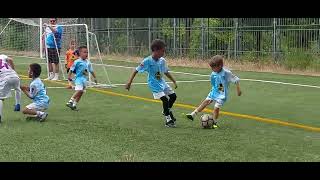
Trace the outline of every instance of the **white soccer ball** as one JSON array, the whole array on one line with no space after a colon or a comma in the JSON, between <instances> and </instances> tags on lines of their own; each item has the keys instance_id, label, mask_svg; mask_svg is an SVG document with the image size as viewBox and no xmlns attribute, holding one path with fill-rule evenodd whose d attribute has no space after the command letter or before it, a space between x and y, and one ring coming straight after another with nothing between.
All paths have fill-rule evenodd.
<instances>
[{"instance_id":1,"label":"white soccer ball","mask_svg":"<svg viewBox=\"0 0 320 180\"><path fill-rule=\"evenodd\" d=\"M200 118L201 127L205 129L211 129L213 125L214 121L213 116L210 114L203 114Z\"/></svg>"}]
</instances>

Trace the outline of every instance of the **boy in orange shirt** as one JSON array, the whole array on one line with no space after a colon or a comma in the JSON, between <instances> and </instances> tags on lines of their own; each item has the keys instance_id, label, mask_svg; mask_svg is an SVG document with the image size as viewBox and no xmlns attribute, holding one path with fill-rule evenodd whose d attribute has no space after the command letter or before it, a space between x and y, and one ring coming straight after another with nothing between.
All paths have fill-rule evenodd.
<instances>
[{"instance_id":1,"label":"boy in orange shirt","mask_svg":"<svg viewBox=\"0 0 320 180\"><path fill-rule=\"evenodd\" d=\"M71 66L73 65L74 61L78 59L79 55L79 51L75 49L75 42L76 41L72 40L71 39L68 51L66 53L66 61L65 66L67 70L67 74L69 71ZM69 82L68 88L72 88L72 84Z\"/></svg>"}]
</instances>

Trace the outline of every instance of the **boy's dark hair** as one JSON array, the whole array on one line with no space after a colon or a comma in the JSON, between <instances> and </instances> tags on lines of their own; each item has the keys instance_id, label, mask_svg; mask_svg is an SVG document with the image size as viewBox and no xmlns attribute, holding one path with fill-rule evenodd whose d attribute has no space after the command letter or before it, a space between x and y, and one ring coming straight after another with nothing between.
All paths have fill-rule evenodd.
<instances>
[{"instance_id":1,"label":"boy's dark hair","mask_svg":"<svg viewBox=\"0 0 320 180\"><path fill-rule=\"evenodd\" d=\"M30 69L32 73L33 78L38 78L40 76L41 72L41 66L37 63L32 63L34 64L30 64Z\"/></svg>"},{"instance_id":2,"label":"boy's dark hair","mask_svg":"<svg viewBox=\"0 0 320 180\"><path fill-rule=\"evenodd\" d=\"M153 39L151 46L151 50L152 52L158 50L165 48L166 46L165 42L160 39L155 39L154 41Z\"/></svg>"},{"instance_id":3,"label":"boy's dark hair","mask_svg":"<svg viewBox=\"0 0 320 180\"><path fill-rule=\"evenodd\" d=\"M78 47L79 52L83 49L87 49L87 46L82 46Z\"/></svg>"},{"instance_id":4,"label":"boy's dark hair","mask_svg":"<svg viewBox=\"0 0 320 180\"><path fill-rule=\"evenodd\" d=\"M211 60L210 58L209 64L212 68L213 67L223 66L223 56L219 55L214 56Z\"/></svg>"}]
</instances>

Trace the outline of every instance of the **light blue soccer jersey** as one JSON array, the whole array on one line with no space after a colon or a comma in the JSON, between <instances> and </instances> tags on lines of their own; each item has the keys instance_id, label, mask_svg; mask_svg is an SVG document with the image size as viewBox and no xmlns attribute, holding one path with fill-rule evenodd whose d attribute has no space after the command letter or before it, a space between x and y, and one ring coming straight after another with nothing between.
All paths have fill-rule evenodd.
<instances>
[{"instance_id":1,"label":"light blue soccer jersey","mask_svg":"<svg viewBox=\"0 0 320 180\"><path fill-rule=\"evenodd\" d=\"M160 59L156 61L156 60L151 57L153 56L147 56L136 69L139 73L147 72L148 74L148 80L147 78L148 85L150 89L153 93L157 93L165 91L163 90L169 87L169 86L165 81L163 77L164 73L166 73L169 71L166 61L163 57L159 58Z\"/></svg>"},{"instance_id":2,"label":"light blue soccer jersey","mask_svg":"<svg viewBox=\"0 0 320 180\"><path fill-rule=\"evenodd\" d=\"M84 60L80 58L78 59L77 59L71 67L70 70L73 72L75 72L75 77L74 81L76 85L83 85L85 86L88 79L87 73L88 75L89 71L91 73L93 73L93 70L92 65L89 60Z\"/></svg>"},{"instance_id":3,"label":"light blue soccer jersey","mask_svg":"<svg viewBox=\"0 0 320 180\"><path fill-rule=\"evenodd\" d=\"M47 94L45 85L43 83L40 79L41 78L35 78L30 84L30 92L31 98L36 105L43 107L48 108L50 99L49 98Z\"/></svg>"},{"instance_id":4,"label":"light blue soccer jersey","mask_svg":"<svg viewBox=\"0 0 320 180\"><path fill-rule=\"evenodd\" d=\"M46 39L46 44L47 48L56 48L55 42L56 40L57 48L60 49L61 47L61 41L63 30L62 26L57 25L59 26L56 27L56 31L54 34L48 26L46 29L46 34L47 32Z\"/></svg>"},{"instance_id":5,"label":"light blue soccer jersey","mask_svg":"<svg viewBox=\"0 0 320 180\"><path fill-rule=\"evenodd\" d=\"M228 91L230 82L235 83L239 82L240 79L236 76L229 70L224 68L222 68L222 69L219 73L213 72L212 72L210 77L212 88L209 94L208 93L208 98L213 99L213 100L222 102L222 103L226 101L228 96Z\"/></svg>"}]
</instances>

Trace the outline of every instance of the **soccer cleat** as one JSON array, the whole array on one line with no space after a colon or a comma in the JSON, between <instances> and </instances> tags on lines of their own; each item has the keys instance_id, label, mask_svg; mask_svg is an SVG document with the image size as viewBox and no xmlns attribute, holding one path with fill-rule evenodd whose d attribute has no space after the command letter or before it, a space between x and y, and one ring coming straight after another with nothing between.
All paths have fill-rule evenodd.
<instances>
[{"instance_id":1,"label":"soccer cleat","mask_svg":"<svg viewBox=\"0 0 320 180\"><path fill-rule=\"evenodd\" d=\"M176 119L173 115L172 111L170 109L169 114L171 118L175 123ZM162 116L163 114L165 116L164 112L162 112Z\"/></svg>"},{"instance_id":2,"label":"soccer cleat","mask_svg":"<svg viewBox=\"0 0 320 180\"><path fill-rule=\"evenodd\" d=\"M20 111L20 104L16 104L14 110L15 111Z\"/></svg>"},{"instance_id":3,"label":"soccer cleat","mask_svg":"<svg viewBox=\"0 0 320 180\"><path fill-rule=\"evenodd\" d=\"M65 105L68 107L72 110L77 110L76 106L75 105L74 107L72 102L69 102Z\"/></svg>"},{"instance_id":4,"label":"soccer cleat","mask_svg":"<svg viewBox=\"0 0 320 180\"><path fill-rule=\"evenodd\" d=\"M0 124L2 122L1 117L0 115Z\"/></svg>"},{"instance_id":5,"label":"soccer cleat","mask_svg":"<svg viewBox=\"0 0 320 180\"><path fill-rule=\"evenodd\" d=\"M192 121L194 120L194 117L190 114L185 114L186 118L187 118Z\"/></svg>"},{"instance_id":6,"label":"soccer cleat","mask_svg":"<svg viewBox=\"0 0 320 180\"><path fill-rule=\"evenodd\" d=\"M44 80L51 80L55 77L54 76L52 73L50 76L49 74L49 77Z\"/></svg>"},{"instance_id":7,"label":"soccer cleat","mask_svg":"<svg viewBox=\"0 0 320 180\"><path fill-rule=\"evenodd\" d=\"M55 77L50 80L55 81L59 80L57 76L53 76Z\"/></svg>"},{"instance_id":8,"label":"soccer cleat","mask_svg":"<svg viewBox=\"0 0 320 180\"><path fill-rule=\"evenodd\" d=\"M172 119L171 121L165 123L165 127L172 128L176 127L175 123Z\"/></svg>"},{"instance_id":9,"label":"soccer cleat","mask_svg":"<svg viewBox=\"0 0 320 180\"><path fill-rule=\"evenodd\" d=\"M217 122L215 121L212 126L212 129L214 129L218 128Z\"/></svg>"},{"instance_id":10,"label":"soccer cleat","mask_svg":"<svg viewBox=\"0 0 320 180\"><path fill-rule=\"evenodd\" d=\"M46 117L47 119L48 113L44 112L41 116L40 114L39 121L41 122L45 121Z\"/></svg>"}]
</instances>

